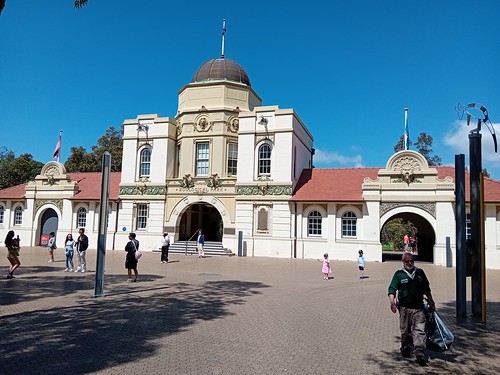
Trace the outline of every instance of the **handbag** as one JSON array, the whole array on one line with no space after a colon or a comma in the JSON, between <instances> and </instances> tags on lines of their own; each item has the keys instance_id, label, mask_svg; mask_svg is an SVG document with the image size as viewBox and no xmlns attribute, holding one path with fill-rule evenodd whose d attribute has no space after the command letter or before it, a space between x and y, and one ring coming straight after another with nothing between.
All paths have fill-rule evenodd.
<instances>
[{"instance_id":1,"label":"handbag","mask_svg":"<svg viewBox=\"0 0 500 375\"><path fill-rule=\"evenodd\" d=\"M132 240L133 246L134 244L135 251L134 255L136 260L139 260L142 256L142 254L140 250L138 250L135 244L135 242L136 241Z\"/></svg>"}]
</instances>

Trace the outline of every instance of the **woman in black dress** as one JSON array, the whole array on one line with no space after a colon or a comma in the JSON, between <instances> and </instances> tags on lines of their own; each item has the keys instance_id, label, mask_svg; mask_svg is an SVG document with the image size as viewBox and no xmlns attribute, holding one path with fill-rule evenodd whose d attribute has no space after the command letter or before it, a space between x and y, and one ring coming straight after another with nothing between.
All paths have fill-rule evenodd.
<instances>
[{"instance_id":1,"label":"woman in black dress","mask_svg":"<svg viewBox=\"0 0 500 375\"><path fill-rule=\"evenodd\" d=\"M126 258L125 267L128 271L128 282L136 282L138 277L138 271L137 269L138 261L135 256L136 251L139 249L139 241L134 238L137 236L133 232L129 234L129 241L124 249L127 253ZM132 271L133 269L136 277L132 280L131 275L132 277Z\"/></svg>"}]
</instances>

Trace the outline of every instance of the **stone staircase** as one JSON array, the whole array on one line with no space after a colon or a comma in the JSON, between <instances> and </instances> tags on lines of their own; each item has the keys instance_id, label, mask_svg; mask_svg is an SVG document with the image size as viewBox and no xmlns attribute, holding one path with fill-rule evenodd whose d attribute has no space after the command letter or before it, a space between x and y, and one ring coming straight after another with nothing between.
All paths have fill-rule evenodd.
<instances>
[{"instance_id":1,"label":"stone staircase","mask_svg":"<svg viewBox=\"0 0 500 375\"><path fill-rule=\"evenodd\" d=\"M178 254L195 255L197 254L196 241L178 241L170 245L169 254ZM223 247L221 242L205 241L204 250L204 254L207 256L220 256L218 255L227 256L236 255L228 249ZM161 252L161 248L159 248L154 250L154 252Z\"/></svg>"}]
</instances>

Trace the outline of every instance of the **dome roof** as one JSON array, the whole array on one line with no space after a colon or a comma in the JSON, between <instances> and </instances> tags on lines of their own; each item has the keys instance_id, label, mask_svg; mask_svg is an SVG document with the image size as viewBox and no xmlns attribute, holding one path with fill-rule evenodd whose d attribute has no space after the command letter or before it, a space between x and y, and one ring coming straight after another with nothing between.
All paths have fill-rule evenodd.
<instances>
[{"instance_id":1,"label":"dome roof","mask_svg":"<svg viewBox=\"0 0 500 375\"><path fill-rule=\"evenodd\" d=\"M248 75L244 69L239 64L232 60L221 57L209 60L202 64L201 66L192 77L191 83L199 82L203 82L215 80L224 80L242 83L248 86L251 86Z\"/></svg>"}]
</instances>

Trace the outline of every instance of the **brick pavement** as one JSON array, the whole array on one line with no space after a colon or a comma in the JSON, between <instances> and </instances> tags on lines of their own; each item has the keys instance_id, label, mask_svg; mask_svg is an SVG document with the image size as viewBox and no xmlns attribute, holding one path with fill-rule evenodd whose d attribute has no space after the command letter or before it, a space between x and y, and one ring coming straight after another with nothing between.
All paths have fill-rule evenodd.
<instances>
[{"instance_id":1,"label":"brick pavement","mask_svg":"<svg viewBox=\"0 0 500 375\"><path fill-rule=\"evenodd\" d=\"M321 263L314 260L222 257L199 259L195 256L171 255L169 265L161 264L159 254L145 253L139 264L140 279L138 283L126 283L125 252L109 251L106 257L105 297L94 298L95 250L89 250L88 259L90 271L86 274L64 273L63 251L56 249L56 263L47 263L47 251L41 248L22 248L21 265L14 280L0 279L0 313L5 324L0 327L0 374L159 374L377 374L381 373L432 374L496 374L500 357L499 324L500 302L500 271L487 271L487 300L488 322L486 326L469 319L458 326L455 322L455 270L421 263L428 275L439 312L456 336L452 351L445 354L430 352L431 360L426 368L399 356L398 316L390 312L386 293L389 280L400 262L367 263L366 280L359 280L356 262L333 261L334 280L322 281ZM0 261L0 273L6 275L7 261L4 256Z\"/></svg>"}]
</instances>

